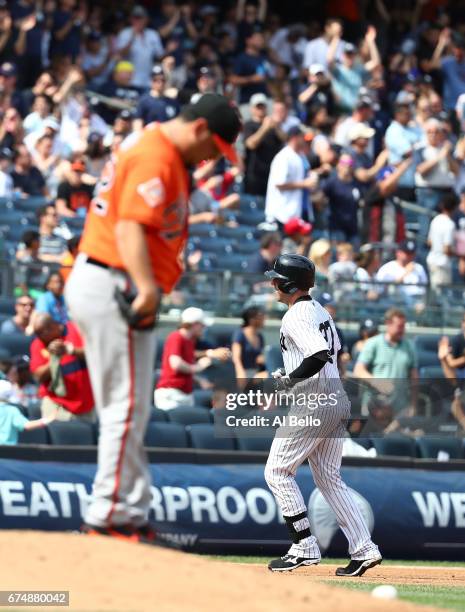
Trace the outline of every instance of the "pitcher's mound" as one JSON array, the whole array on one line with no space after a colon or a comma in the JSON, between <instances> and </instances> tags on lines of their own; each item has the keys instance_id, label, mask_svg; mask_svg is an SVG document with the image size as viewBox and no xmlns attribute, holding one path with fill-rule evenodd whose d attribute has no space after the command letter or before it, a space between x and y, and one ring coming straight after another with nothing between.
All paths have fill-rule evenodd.
<instances>
[{"instance_id":1,"label":"pitcher's mound","mask_svg":"<svg viewBox=\"0 0 465 612\"><path fill-rule=\"evenodd\" d=\"M250 612L270 612L288 610L295 612L320 611L359 612L420 611L420 607L397 601L391 602L372 599L369 595L315 583L304 574L297 579L297 569L293 576L272 574L268 570L211 560L194 555L101 537L92 537L72 534L23 531L2 531L0 535L0 545L2 564L0 583L1 590L65 590L70 592L70 610L93 610L179 612L236 612L241 609Z\"/></svg>"}]
</instances>

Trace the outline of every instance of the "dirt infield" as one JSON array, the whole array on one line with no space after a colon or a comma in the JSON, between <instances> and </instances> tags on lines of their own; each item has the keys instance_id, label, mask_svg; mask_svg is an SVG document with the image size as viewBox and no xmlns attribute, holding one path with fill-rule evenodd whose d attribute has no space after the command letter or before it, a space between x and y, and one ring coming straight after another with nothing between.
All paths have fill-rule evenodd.
<instances>
[{"instance_id":1,"label":"dirt infield","mask_svg":"<svg viewBox=\"0 0 465 612\"><path fill-rule=\"evenodd\" d=\"M275 612L290 609L294 612L306 612L310 610L348 612L355 609L359 612L404 612L430 609L402 602L387 602L376 600L365 594L330 587L315 581L334 578L334 567L325 565L297 570L291 574L281 575L272 574L263 566L227 563L173 551L96 537L57 533L0 531L0 547L2 563L0 574L0 590L70 590L70 610L97 610L181 612L236 612L241 609L250 612ZM465 585L465 571L381 566L366 574L370 581L392 583L407 582L422 585L426 579L429 583Z\"/></svg>"}]
</instances>

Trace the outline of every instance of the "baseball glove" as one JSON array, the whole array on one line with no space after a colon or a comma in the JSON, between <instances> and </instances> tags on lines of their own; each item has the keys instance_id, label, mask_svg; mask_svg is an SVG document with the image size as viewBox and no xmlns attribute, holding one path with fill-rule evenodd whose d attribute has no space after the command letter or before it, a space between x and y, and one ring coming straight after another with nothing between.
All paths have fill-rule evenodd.
<instances>
[{"instance_id":1,"label":"baseball glove","mask_svg":"<svg viewBox=\"0 0 465 612\"><path fill-rule=\"evenodd\" d=\"M134 312L132 308L132 304L135 298L135 294L126 292L124 292L117 287L115 290L114 296L119 308L121 314L128 324L131 329L142 331L150 331L156 326L157 313L149 314L142 314Z\"/></svg>"}]
</instances>

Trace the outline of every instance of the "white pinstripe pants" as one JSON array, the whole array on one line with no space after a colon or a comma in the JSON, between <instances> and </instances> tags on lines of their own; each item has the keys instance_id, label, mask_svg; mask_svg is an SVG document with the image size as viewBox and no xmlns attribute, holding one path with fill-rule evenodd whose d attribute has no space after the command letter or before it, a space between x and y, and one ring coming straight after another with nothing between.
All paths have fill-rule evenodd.
<instances>
[{"instance_id":1,"label":"white pinstripe pants","mask_svg":"<svg viewBox=\"0 0 465 612\"><path fill-rule=\"evenodd\" d=\"M314 418L321 418L321 427L317 429L308 427L297 430L291 437L280 437L283 431L278 430L271 447L269 456L265 469L265 478L284 516L293 516L308 511L295 477L296 471L305 460L309 462L315 484L335 513L339 525L348 541L350 558L358 560L380 555L378 547L373 543L366 523L347 486L342 480L340 473L343 441L345 432L343 421L348 416L346 408L340 407L318 408L313 414ZM312 535L306 545L306 554L313 558L321 556L316 538Z\"/></svg>"}]
</instances>

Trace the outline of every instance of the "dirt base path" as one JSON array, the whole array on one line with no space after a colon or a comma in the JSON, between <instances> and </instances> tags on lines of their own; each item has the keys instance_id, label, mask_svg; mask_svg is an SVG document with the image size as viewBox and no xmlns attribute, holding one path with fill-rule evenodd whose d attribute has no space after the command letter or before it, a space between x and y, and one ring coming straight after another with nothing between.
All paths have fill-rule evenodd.
<instances>
[{"instance_id":1,"label":"dirt base path","mask_svg":"<svg viewBox=\"0 0 465 612\"><path fill-rule=\"evenodd\" d=\"M179 612L236 612L241 609L250 612L276 612L280 611L307 612L314 610L321 612L416 612L429 609L398 601L379 601L367 594L334 588L315 581L333 578L334 567L324 565L310 568L301 568L289 575L274 575L263 566L227 563L169 550L123 542L107 538L58 533L23 531L2 531L0 535L0 590L70 590L70 610L93 610ZM441 572L380 566L366 575L370 580L389 583L399 582L399 575L419 585L425 577L436 584ZM464 583L465 573L445 568L442 573L454 573Z\"/></svg>"}]
</instances>

